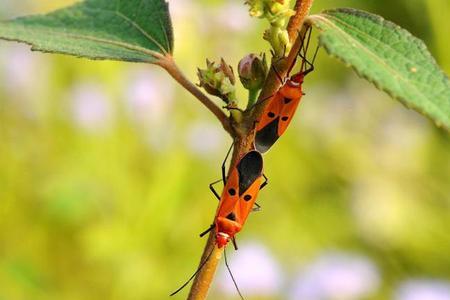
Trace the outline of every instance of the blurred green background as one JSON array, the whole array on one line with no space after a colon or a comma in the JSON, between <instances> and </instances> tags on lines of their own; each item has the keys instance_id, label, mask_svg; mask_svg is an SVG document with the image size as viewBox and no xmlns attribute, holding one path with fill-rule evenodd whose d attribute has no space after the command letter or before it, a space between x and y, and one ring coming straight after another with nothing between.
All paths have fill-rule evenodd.
<instances>
[{"instance_id":1,"label":"blurred green background","mask_svg":"<svg viewBox=\"0 0 450 300\"><path fill-rule=\"evenodd\" d=\"M0 41L0 300L57 299L164 299L195 271L205 242L197 235L210 225L218 204L207 185L220 177L220 165L231 141L208 111L157 67L114 62L97 62L56 55L32 53L27 46ZM239 251L228 249L231 267L246 299L352 300L357 299L450 300L450 137L419 114L406 109L335 61L321 50L315 68L304 84L306 94L290 130L265 157L265 171L271 181L258 200L264 210L251 215L243 231L238 235ZM176 34L175 57L182 69L196 82L196 67L203 67L205 58L217 59L222 56L234 67L246 53L269 50L261 37L266 23L248 17L243 1L169 0ZM316 0L312 12L335 7L354 7L377 13L407 29L425 41L443 69L449 74L450 4L448 0L367 0ZM1 0L0 18L46 12L75 1ZM226 271L220 268L209 299L239 299ZM185 299L187 289L174 299ZM240 97L246 96L240 87Z\"/></svg>"}]
</instances>

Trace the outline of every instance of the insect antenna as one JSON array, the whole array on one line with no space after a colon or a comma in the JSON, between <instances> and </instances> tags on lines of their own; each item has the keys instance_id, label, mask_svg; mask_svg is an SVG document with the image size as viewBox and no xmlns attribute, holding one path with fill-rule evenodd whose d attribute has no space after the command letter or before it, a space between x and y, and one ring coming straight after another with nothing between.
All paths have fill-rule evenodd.
<instances>
[{"instance_id":1,"label":"insect antenna","mask_svg":"<svg viewBox=\"0 0 450 300\"><path fill-rule=\"evenodd\" d=\"M309 68L304 71L304 75L306 75L314 70L314 63L318 53L319 47L319 45L316 46L318 47L316 47L312 61L310 62L306 59L304 60L308 63L309 67Z\"/></svg>"},{"instance_id":2,"label":"insect antenna","mask_svg":"<svg viewBox=\"0 0 450 300\"><path fill-rule=\"evenodd\" d=\"M301 57L303 61L302 64L301 70L303 73L303 75L306 75L314 70L314 63L316 59L320 45L317 45L313 57L311 61L308 60L306 56L307 56L307 51L309 47L310 37L311 39L311 34L312 30L309 30L309 33L308 40L306 48L303 49L304 54L300 53L299 52L299 57Z\"/></svg>"},{"instance_id":3,"label":"insect antenna","mask_svg":"<svg viewBox=\"0 0 450 300\"><path fill-rule=\"evenodd\" d=\"M305 60L303 55L301 54L302 50L306 53L306 49L308 48L309 44L309 39L311 35L311 27L308 27L307 32L306 30L305 35L301 43L299 53L298 51L298 55L301 59L302 57L302 64L300 70L303 71L304 65ZM290 73L294 67L297 61L295 58L288 70L287 74L291 74ZM307 40L307 44L305 48L305 40ZM306 35L309 34L308 38L306 38Z\"/></svg>"},{"instance_id":4,"label":"insect antenna","mask_svg":"<svg viewBox=\"0 0 450 300\"><path fill-rule=\"evenodd\" d=\"M202 269L208 261L214 250L214 248L213 246L210 252L206 258L200 265L196 271L182 286L172 293L171 292L170 296L173 296L179 292L187 286L195 277Z\"/></svg>"},{"instance_id":5,"label":"insect antenna","mask_svg":"<svg viewBox=\"0 0 450 300\"><path fill-rule=\"evenodd\" d=\"M242 300L245 300L238 286L236 281L228 264L227 256L226 253L226 249L224 249L224 254L225 264L228 271L230 275L234 285L239 295Z\"/></svg>"},{"instance_id":6,"label":"insect antenna","mask_svg":"<svg viewBox=\"0 0 450 300\"><path fill-rule=\"evenodd\" d=\"M308 27L307 31L305 34L304 40L302 42L301 48L299 52L299 56L302 58L302 62L300 70L304 73L309 73L311 70L312 72L313 67L312 63L310 63L306 57L307 55L307 51L309 48L312 31L312 27ZM306 65L310 66L308 67L310 68L306 69ZM305 39L306 41L306 46L305 43ZM302 53L302 49L303 51L303 56ZM307 34L307 38L306 36Z\"/></svg>"}]
</instances>

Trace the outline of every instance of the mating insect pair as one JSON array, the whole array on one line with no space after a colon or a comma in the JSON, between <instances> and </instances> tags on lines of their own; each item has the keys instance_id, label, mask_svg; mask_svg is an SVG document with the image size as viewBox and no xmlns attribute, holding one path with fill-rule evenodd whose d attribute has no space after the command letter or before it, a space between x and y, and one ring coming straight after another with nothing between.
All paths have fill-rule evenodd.
<instances>
[{"instance_id":1,"label":"mating insect pair","mask_svg":"<svg viewBox=\"0 0 450 300\"><path fill-rule=\"evenodd\" d=\"M219 248L224 247L231 240L236 248L235 236L242 228L249 214L255 208L260 206L255 202L259 192L267 183L267 178L263 173L263 164L262 153L266 153L286 130L290 123L304 94L302 88L304 77L315 69L313 65L318 49L315 52L311 63L306 57L311 35L311 27L309 27L301 46L298 55L302 61L299 72L283 80L279 75L275 68L273 70L282 84L277 92L259 103L268 102L260 118L256 123L256 131L253 150L243 155L231 170L227 181L225 174L225 164L230 152L229 150L222 166L222 179L210 185L211 190L220 201L214 223L208 230L201 234L202 237L212 229L216 228L216 243ZM224 188L221 196L215 191L213 185L221 181L224 183ZM289 75L296 62L296 58L288 71ZM264 176L265 182L261 183Z\"/></svg>"},{"instance_id":2,"label":"mating insect pair","mask_svg":"<svg viewBox=\"0 0 450 300\"><path fill-rule=\"evenodd\" d=\"M251 211L261 208L256 202L259 191L268 183L267 177L263 174L263 161L262 154L268 151L286 130L292 119L304 94L302 90L302 84L305 76L315 69L313 65L317 52L316 48L312 62L307 61L306 55L312 31L308 29L308 37L303 40L298 56L302 59L300 71L283 80L274 67L273 70L282 84L278 91L273 95L261 101L257 105L268 101L261 116L255 124L255 132L254 149L242 155L231 168L228 179L225 174L225 167L227 159L233 146L229 150L222 165L222 179L210 184L210 189L220 202L216 214L214 224L199 236L203 236L214 229L217 248L225 247L231 240L236 250L237 248L235 236L243 227ZM175 294L188 284L208 260L212 250L195 273L182 287L171 295ZM216 191L213 186L221 181L225 184L221 196ZM296 59L288 71L290 73L296 62ZM239 293L242 297L237 286L234 282Z\"/></svg>"}]
</instances>

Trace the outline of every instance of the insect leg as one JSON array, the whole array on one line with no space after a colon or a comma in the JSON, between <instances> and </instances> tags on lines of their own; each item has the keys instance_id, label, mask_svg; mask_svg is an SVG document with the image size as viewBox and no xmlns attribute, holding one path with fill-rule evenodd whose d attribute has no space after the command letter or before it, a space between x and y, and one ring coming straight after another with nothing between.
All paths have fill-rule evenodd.
<instances>
[{"instance_id":1,"label":"insect leg","mask_svg":"<svg viewBox=\"0 0 450 300\"><path fill-rule=\"evenodd\" d=\"M314 70L314 63L318 53L319 47L319 45L317 45L316 49L313 56L313 58L310 62L307 58L307 51L309 47L312 31L312 27L310 27L306 30L308 30L307 34L308 34L306 46L304 48L302 44L303 54L299 50L299 57L301 57L303 61L304 67L303 65L301 69L306 68L305 70L302 70L304 75L306 75ZM306 33L305 35L305 40L306 38ZM301 43L304 44L304 43L305 42Z\"/></svg>"},{"instance_id":2,"label":"insect leg","mask_svg":"<svg viewBox=\"0 0 450 300\"><path fill-rule=\"evenodd\" d=\"M260 190L264 188L268 183L269 180L268 179L266 175L264 173L263 176L265 180L261 185L260 188Z\"/></svg>"},{"instance_id":3,"label":"insect leg","mask_svg":"<svg viewBox=\"0 0 450 300\"><path fill-rule=\"evenodd\" d=\"M309 45L309 41L311 34L311 28L313 28L309 26L306 30L305 34L301 43L300 48L297 55L301 58L302 58L302 64L300 68L300 71L303 71L304 67L304 65L307 61L309 63L303 55L301 53L303 49L303 53L304 51L306 56L306 52ZM295 58L292 63L288 70L287 74L291 74L290 73L294 67L297 61L297 58ZM307 45L305 49L305 42L306 36L309 32L308 40L307 38ZM298 29L298 33L301 34L301 31L299 30Z\"/></svg>"},{"instance_id":4,"label":"insect leg","mask_svg":"<svg viewBox=\"0 0 450 300\"><path fill-rule=\"evenodd\" d=\"M307 60L306 55L307 57L307 51L309 47L310 40L312 31L311 27L308 27L306 30L305 34L303 37L302 44L298 53L298 55L302 60L302 62L300 70L302 72L305 74L307 72L306 68L307 64L309 66L308 70L311 66L311 63ZM306 47L305 44L305 39L306 41ZM302 53L303 50L303 55ZM310 72L309 70L308 73Z\"/></svg>"},{"instance_id":5,"label":"insect leg","mask_svg":"<svg viewBox=\"0 0 450 300\"><path fill-rule=\"evenodd\" d=\"M222 181L222 179L219 179L219 180L212 182L209 186L210 189L217 199L220 201L220 197L216 190L214 189L214 185Z\"/></svg>"},{"instance_id":6,"label":"insect leg","mask_svg":"<svg viewBox=\"0 0 450 300\"><path fill-rule=\"evenodd\" d=\"M309 48L310 42L312 31L312 27L310 26L308 26L307 31L305 34L305 38L307 33L308 34L306 46L305 46L303 41L302 45L303 43L302 47L304 51L306 57L306 54Z\"/></svg>"},{"instance_id":7,"label":"insect leg","mask_svg":"<svg viewBox=\"0 0 450 300\"><path fill-rule=\"evenodd\" d=\"M234 140L230 147L222 164L222 179L225 186L227 181L226 174L226 161L227 161L232 149L234 145Z\"/></svg>"},{"instance_id":8,"label":"insect leg","mask_svg":"<svg viewBox=\"0 0 450 300\"><path fill-rule=\"evenodd\" d=\"M284 83L282 78L278 71L276 69L274 65L272 65L272 69L276 75L278 80L279 80L282 85Z\"/></svg>"},{"instance_id":9,"label":"insect leg","mask_svg":"<svg viewBox=\"0 0 450 300\"><path fill-rule=\"evenodd\" d=\"M215 224L211 224L209 228L200 234L200 237L202 237L206 235L208 233L213 229L215 228Z\"/></svg>"},{"instance_id":10,"label":"insect leg","mask_svg":"<svg viewBox=\"0 0 450 300\"><path fill-rule=\"evenodd\" d=\"M234 250L238 250L238 249L235 237L233 237L232 239L233 247L236 249Z\"/></svg>"},{"instance_id":11,"label":"insect leg","mask_svg":"<svg viewBox=\"0 0 450 300\"><path fill-rule=\"evenodd\" d=\"M251 106L249 109L250 110L254 109L255 107L261 104L262 104L273 97L276 94L273 94L269 96L264 98L265 99L260 100ZM259 121L255 121L256 124Z\"/></svg>"},{"instance_id":12,"label":"insect leg","mask_svg":"<svg viewBox=\"0 0 450 300\"><path fill-rule=\"evenodd\" d=\"M262 209L260 205L255 202L254 205L257 207L252 208L252 212L258 212L262 210L260 209Z\"/></svg>"},{"instance_id":13,"label":"insect leg","mask_svg":"<svg viewBox=\"0 0 450 300\"><path fill-rule=\"evenodd\" d=\"M319 47L319 45L317 45L316 50L315 50L313 58L311 62L308 61L309 67L310 65L309 69L305 70L305 75L314 70L314 63L318 53Z\"/></svg>"},{"instance_id":14,"label":"insect leg","mask_svg":"<svg viewBox=\"0 0 450 300\"><path fill-rule=\"evenodd\" d=\"M268 183L268 179L266 175L264 173L263 176L265 180L261 185L260 188L260 190L264 188ZM252 211L255 212L261 211L261 206L257 203L255 201L254 205L257 207L252 208Z\"/></svg>"}]
</instances>

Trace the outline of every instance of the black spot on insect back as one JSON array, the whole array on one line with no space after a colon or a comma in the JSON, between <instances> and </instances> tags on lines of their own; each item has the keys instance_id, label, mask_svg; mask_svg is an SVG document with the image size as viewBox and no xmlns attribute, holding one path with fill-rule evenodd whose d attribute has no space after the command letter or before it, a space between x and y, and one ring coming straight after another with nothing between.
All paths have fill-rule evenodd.
<instances>
[{"instance_id":1,"label":"black spot on insect back","mask_svg":"<svg viewBox=\"0 0 450 300\"><path fill-rule=\"evenodd\" d=\"M287 104L291 102L293 100L290 98L285 97L284 100L284 104Z\"/></svg>"},{"instance_id":2,"label":"black spot on insect back","mask_svg":"<svg viewBox=\"0 0 450 300\"><path fill-rule=\"evenodd\" d=\"M286 121L290 118L288 116L284 116L283 118L282 116L282 121Z\"/></svg>"},{"instance_id":3,"label":"black spot on insect back","mask_svg":"<svg viewBox=\"0 0 450 300\"><path fill-rule=\"evenodd\" d=\"M244 196L244 200L246 201L250 201L252 198L252 196L248 194Z\"/></svg>"},{"instance_id":4,"label":"black spot on insect back","mask_svg":"<svg viewBox=\"0 0 450 300\"><path fill-rule=\"evenodd\" d=\"M236 215L232 212L226 216L226 219L228 219L232 221L236 221Z\"/></svg>"},{"instance_id":5,"label":"black spot on insect back","mask_svg":"<svg viewBox=\"0 0 450 300\"><path fill-rule=\"evenodd\" d=\"M230 188L228 191L228 193L232 196L236 195L236 190L234 188Z\"/></svg>"},{"instance_id":6,"label":"black spot on insect back","mask_svg":"<svg viewBox=\"0 0 450 300\"><path fill-rule=\"evenodd\" d=\"M268 117L272 118L275 117L275 113L271 112L269 112L268 115Z\"/></svg>"}]
</instances>

